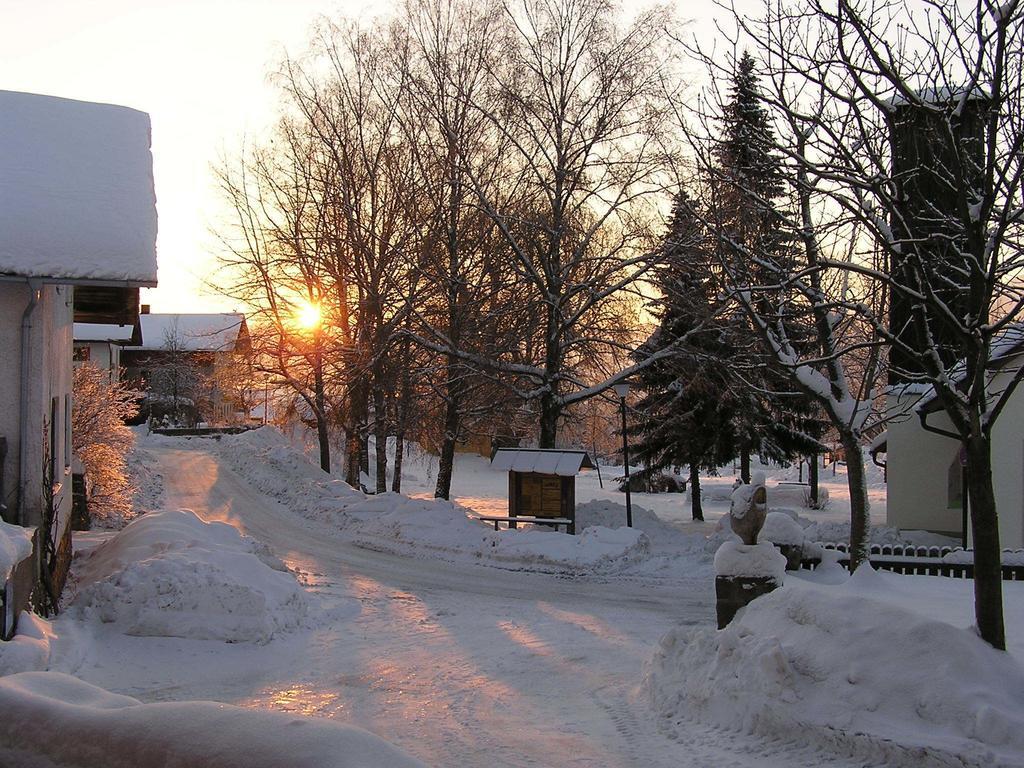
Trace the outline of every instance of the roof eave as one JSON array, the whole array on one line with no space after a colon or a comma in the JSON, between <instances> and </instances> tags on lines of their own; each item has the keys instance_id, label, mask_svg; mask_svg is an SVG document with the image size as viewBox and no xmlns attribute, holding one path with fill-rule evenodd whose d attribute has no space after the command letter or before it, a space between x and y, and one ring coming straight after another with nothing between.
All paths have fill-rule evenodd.
<instances>
[{"instance_id":1,"label":"roof eave","mask_svg":"<svg viewBox=\"0 0 1024 768\"><path fill-rule=\"evenodd\" d=\"M79 286L114 287L143 288L155 288L158 284L156 279L124 279L84 278L28 275L18 275L6 273L0 273L0 282L37 282L43 284L74 285Z\"/></svg>"}]
</instances>

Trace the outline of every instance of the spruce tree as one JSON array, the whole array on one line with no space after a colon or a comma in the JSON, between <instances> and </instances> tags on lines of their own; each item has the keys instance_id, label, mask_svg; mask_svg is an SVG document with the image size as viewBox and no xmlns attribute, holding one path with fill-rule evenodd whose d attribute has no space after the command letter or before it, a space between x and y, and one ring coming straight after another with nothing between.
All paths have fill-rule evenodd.
<instances>
[{"instance_id":1,"label":"spruce tree","mask_svg":"<svg viewBox=\"0 0 1024 768\"><path fill-rule=\"evenodd\" d=\"M732 282L752 287L750 299L758 315L772 325L784 328L784 334L798 346L811 343L812 329L806 326L806 310L787 280L797 270L799 242L785 212L787 179L768 112L764 106L752 56L746 51L739 61L723 111L722 136L715 153L718 168L712 203L719 253L734 276ZM733 319L734 345L750 354L745 375L749 382L737 407L736 422L743 482L750 482L749 455L754 450L767 460L787 463L799 455L815 455L819 448L816 409L806 396L796 393L789 383L789 372L779 368L775 357L758 350L759 340L744 311L737 312Z\"/></svg>"},{"instance_id":2,"label":"spruce tree","mask_svg":"<svg viewBox=\"0 0 1024 768\"><path fill-rule=\"evenodd\" d=\"M644 472L658 472L670 466L689 466L693 519L703 520L700 498L699 471L713 471L733 458L736 450L734 400L729 396L730 384L728 373L720 361L729 350L723 349L723 327L713 319L716 290L708 238L684 190L676 198L670 225L652 277L663 298L655 312L660 326L634 354L638 360L671 346L675 350L644 369L637 380L644 395L634 408L639 416L633 430L637 434L636 455L646 464Z\"/></svg>"}]
</instances>

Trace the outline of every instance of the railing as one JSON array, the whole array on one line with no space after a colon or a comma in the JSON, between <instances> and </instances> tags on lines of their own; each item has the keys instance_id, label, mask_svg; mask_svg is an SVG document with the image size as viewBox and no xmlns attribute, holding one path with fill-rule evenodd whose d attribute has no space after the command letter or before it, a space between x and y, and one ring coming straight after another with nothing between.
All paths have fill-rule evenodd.
<instances>
[{"instance_id":1,"label":"railing","mask_svg":"<svg viewBox=\"0 0 1024 768\"><path fill-rule=\"evenodd\" d=\"M892 544L872 544L869 549L871 564L876 568L906 575L927 575L969 579L974 577L973 551L951 546L923 546ZM1024 550L1003 550L1002 579L1008 581L1024 581ZM848 553L848 544L841 542L817 543L825 549ZM804 557L801 561L801 569L814 570L821 564L820 558ZM849 557L843 557L837 562L844 568L849 568ZM954 552L957 556L948 560L943 559Z\"/></svg>"}]
</instances>

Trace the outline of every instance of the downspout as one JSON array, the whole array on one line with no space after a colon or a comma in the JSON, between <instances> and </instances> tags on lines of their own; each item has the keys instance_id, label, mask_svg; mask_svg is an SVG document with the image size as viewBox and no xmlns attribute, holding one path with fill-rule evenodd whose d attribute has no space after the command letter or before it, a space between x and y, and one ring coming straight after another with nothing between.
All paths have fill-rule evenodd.
<instances>
[{"instance_id":1,"label":"downspout","mask_svg":"<svg viewBox=\"0 0 1024 768\"><path fill-rule=\"evenodd\" d=\"M31 346L34 312L41 298L42 284L41 280L29 278L27 282L30 292L29 302L23 313L21 330L19 425L19 464L20 468L17 524L24 526L27 518L26 504L30 472L27 446L30 442L28 433L29 429L29 410L28 405L31 392L29 369L31 358Z\"/></svg>"}]
</instances>

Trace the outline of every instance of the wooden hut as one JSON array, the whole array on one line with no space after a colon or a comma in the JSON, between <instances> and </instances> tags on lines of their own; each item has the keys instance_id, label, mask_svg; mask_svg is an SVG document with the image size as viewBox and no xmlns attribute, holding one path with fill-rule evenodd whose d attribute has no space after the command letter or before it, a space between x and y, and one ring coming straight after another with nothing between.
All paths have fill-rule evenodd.
<instances>
[{"instance_id":1,"label":"wooden hut","mask_svg":"<svg viewBox=\"0 0 1024 768\"><path fill-rule=\"evenodd\" d=\"M570 449L533 449L501 448L494 451L491 464L493 470L508 471L509 499L508 526L513 528L521 521L555 526L564 524L569 533L575 533L575 476L583 469L591 469L595 467L586 451ZM496 526L500 518L494 518Z\"/></svg>"}]
</instances>

